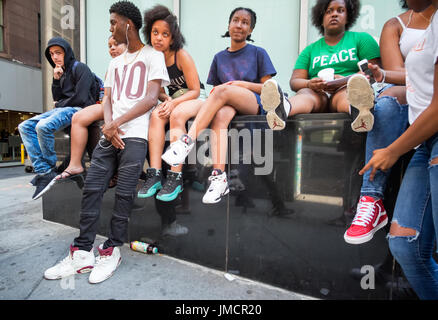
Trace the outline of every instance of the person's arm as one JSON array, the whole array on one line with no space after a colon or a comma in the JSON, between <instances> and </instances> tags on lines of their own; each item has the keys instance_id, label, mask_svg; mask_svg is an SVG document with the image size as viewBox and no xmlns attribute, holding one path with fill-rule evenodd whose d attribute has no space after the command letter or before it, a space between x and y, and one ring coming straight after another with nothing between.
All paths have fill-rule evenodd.
<instances>
[{"instance_id":1,"label":"person's arm","mask_svg":"<svg viewBox=\"0 0 438 320\"><path fill-rule=\"evenodd\" d=\"M402 135L394 142L386 148L375 150L373 156L370 160L359 173L362 175L367 171L371 169L370 180L373 180L375 173L379 170L385 171L392 167L400 157L428 139L438 131L438 64L435 64L434 75L434 91L431 103L427 108Z\"/></svg>"},{"instance_id":2,"label":"person's arm","mask_svg":"<svg viewBox=\"0 0 438 320\"><path fill-rule=\"evenodd\" d=\"M251 91L260 95L263 85L263 83L272 78L271 74L266 76L262 77L262 80L261 78L260 83L256 83L245 81L231 81L224 84L225 85L230 85L239 86L243 88L245 88Z\"/></svg>"},{"instance_id":3,"label":"person's arm","mask_svg":"<svg viewBox=\"0 0 438 320\"><path fill-rule=\"evenodd\" d=\"M147 93L144 99L143 99L136 104L128 111L119 117L110 121L109 120L109 111L104 106L105 125L103 126L102 131L106 138L112 142L114 146L123 150L124 144L122 140L119 135L121 125L141 116L146 113L157 104L161 86L162 80L160 79L149 81L147 85ZM108 102L105 103L108 105Z\"/></svg>"},{"instance_id":4,"label":"person's arm","mask_svg":"<svg viewBox=\"0 0 438 320\"><path fill-rule=\"evenodd\" d=\"M60 80L64 72L61 66L57 65L56 65L53 72L54 72L53 76L52 89L52 96L54 101L58 101L59 100L63 97L61 85L60 87Z\"/></svg>"},{"instance_id":5,"label":"person's arm","mask_svg":"<svg viewBox=\"0 0 438 320\"><path fill-rule=\"evenodd\" d=\"M309 79L309 74L307 70L303 69L294 69L290 81L290 86L293 91L297 92L302 89L307 88L311 89L316 92L320 92L324 91L325 85L325 81L317 77L312 79Z\"/></svg>"},{"instance_id":6,"label":"person's arm","mask_svg":"<svg viewBox=\"0 0 438 320\"><path fill-rule=\"evenodd\" d=\"M76 81L74 93L71 97L65 99L59 100L56 105L58 107L72 106L85 107L89 104L89 98L91 89L94 83L94 77L91 71L86 65L79 63L76 68L74 78L75 76Z\"/></svg>"},{"instance_id":7,"label":"person's arm","mask_svg":"<svg viewBox=\"0 0 438 320\"><path fill-rule=\"evenodd\" d=\"M400 85L405 85L405 67L403 55L402 55L399 42L401 34L400 30L401 26L399 22L396 18L393 18L388 21L385 24L382 31L380 41L380 47L382 63L382 67L386 72L385 82Z\"/></svg>"},{"instance_id":8,"label":"person's arm","mask_svg":"<svg viewBox=\"0 0 438 320\"><path fill-rule=\"evenodd\" d=\"M189 91L179 97L175 99L168 99L161 105L159 113L159 117L165 118L169 117L171 112L181 103L185 101L197 99L200 94L200 82L197 70L193 58L184 50L182 49L177 52L177 59L180 69L183 72Z\"/></svg>"},{"instance_id":9,"label":"person's arm","mask_svg":"<svg viewBox=\"0 0 438 320\"><path fill-rule=\"evenodd\" d=\"M104 114L104 123L106 124L112 122L112 92L111 88L109 88L105 87L104 96L102 102Z\"/></svg>"}]
</instances>

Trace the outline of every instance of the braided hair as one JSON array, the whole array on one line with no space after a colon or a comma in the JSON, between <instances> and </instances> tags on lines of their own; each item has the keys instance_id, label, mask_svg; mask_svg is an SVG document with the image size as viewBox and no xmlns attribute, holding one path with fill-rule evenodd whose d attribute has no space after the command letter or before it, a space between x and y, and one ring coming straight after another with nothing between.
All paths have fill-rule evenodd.
<instances>
[{"instance_id":1,"label":"braided hair","mask_svg":"<svg viewBox=\"0 0 438 320\"><path fill-rule=\"evenodd\" d=\"M231 12L228 23L230 24L235 13L241 10L243 10L249 13L251 17L251 24L250 26L252 31L255 28L257 17L255 12L251 9L242 7L238 7ZM229 31L227 31L223 36L222 34L222 38L230 37ZM251 33L247 38L246 40L249 41L254 42L253 38L252 40L251 37Z\"/></svg>"}]
</instances>

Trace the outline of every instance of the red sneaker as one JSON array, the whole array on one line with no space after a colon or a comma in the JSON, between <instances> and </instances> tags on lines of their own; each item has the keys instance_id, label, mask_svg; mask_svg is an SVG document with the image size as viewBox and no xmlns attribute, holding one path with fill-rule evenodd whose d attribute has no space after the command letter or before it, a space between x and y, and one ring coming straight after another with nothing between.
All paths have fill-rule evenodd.
<instances>
[{"instance_id":1,"label":"red sneaker","mask_svg":"<svg viewBox=\"0 0 438 320\"><path fill-rule=\"evenodd\" d=\"M374 199L373 197L363 196L360 200L357 207L357 212L349 229L345 232L344 237L345 241L350 244L362 244L372 239L375 232L384 227L388 223L388 218L381 199Z\"/></svg>"}]
</instances>

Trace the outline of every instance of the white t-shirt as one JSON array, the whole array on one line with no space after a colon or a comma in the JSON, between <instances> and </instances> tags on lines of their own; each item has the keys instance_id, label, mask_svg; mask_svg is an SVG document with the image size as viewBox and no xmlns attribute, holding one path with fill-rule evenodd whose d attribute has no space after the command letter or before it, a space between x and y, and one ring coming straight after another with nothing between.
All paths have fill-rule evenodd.
<instances>
[{"instance_id":1,"label":"white t-shirt","mask_svg":"<svg viewBox=\"0 0 438 320\"><path fill-rule=\"evenodd\" d=\"M438 14L435 15L430 25L421 38L417 45L412 48L407 57L405 62L406 70L407 101L409 105L409 121L411 125L425 109L430 105L433 95L434 75L434 71L438 56Z\"/></svg>"},{"instance_id":2,"label":"white t-shirt","mask_svg":"<svg viewBox=\"0 0 438 320\"><path fill-rule=\"evenodd\" d=\"M163 53L156 50L147 44L141 50L134 53L129 53L126 51L121 55L113 59L110 63L104 85L107 88L111 88L112 98L112 105L113 119L116 119L127 112L146 96L148 81L157 80L161 80L161 86L166 87L170 82ZM142 138L147 140L150 116L152 111L152 108L149 112L122 125L120 129L126 133L120 138Z\"/></svg>"}]
</instances>

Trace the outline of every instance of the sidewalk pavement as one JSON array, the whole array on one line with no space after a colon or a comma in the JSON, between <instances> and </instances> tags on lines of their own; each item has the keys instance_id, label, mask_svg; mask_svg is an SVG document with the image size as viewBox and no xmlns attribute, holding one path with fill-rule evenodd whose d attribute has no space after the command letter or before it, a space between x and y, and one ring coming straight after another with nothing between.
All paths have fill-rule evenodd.
<instances>
[{"instance_id":1,"label":"sidewalk pavement","mask_svg":"<svg viewBox=\"0 0 438 320\"><path fill-rule=\"evenodd\" d=\"M163 254L147 255L132 251L127 244L121 248L122 262L113 276L101 284L94 285L88 284L88 275L78 275L62 280L49 281L43 278L44 271L67 256L70 243L78 233L78 229L42 220L42 200L30 200L35 188L27 184L35 175L24 173L23 166L14 168L0 168L0 300L310 300L315 299L234 275L231 281L225 277L225 273L167 256ZM97 236L96 245L105 242L103 237Z\"/></svg>"}]
</instances>

